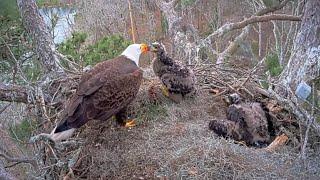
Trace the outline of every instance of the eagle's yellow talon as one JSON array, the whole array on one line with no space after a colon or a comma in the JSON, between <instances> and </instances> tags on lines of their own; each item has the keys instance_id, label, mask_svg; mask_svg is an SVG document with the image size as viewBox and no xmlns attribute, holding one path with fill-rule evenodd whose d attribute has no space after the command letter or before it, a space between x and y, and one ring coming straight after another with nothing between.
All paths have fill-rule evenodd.
<instances>
[{"instance_id":1,"label":"eagle's yellow talon","mask_svg":"<svg viewBox=\"0 0 320 180\"><path fill-rule=\"evenodd\" d=\"M247 146L246 142L244 141L233 141L237 144L241 144L239 145Z\"/></svg>"},{"instance_id":2,"label":"eagle's yellow talon","mask_svg":"<svg viewBox=\"0 0 320 180\"><path fill-rule=\"evenodd\" d=\"M135 120L129 120L125 123L125 127L129 128L132 127L136 126Z\"/></svg>"},{"instance_id":3,"label":"eagle's yellow talon","mask_svg":"<svg viewBox=\"0 0 320 180\"><path fill-rule=\"evenodd\" d=\"M169 97L169 93L168 89L164 86L161 86L161 90L164 96Z\"/></svg>"}]
</instances>

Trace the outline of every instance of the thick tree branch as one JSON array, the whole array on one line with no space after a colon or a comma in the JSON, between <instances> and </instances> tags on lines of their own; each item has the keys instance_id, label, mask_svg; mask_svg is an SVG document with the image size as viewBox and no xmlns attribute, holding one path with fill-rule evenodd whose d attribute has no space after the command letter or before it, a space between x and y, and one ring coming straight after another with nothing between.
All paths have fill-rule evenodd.
<instances>
[{"instance_id":1,"label":"thick tree branch","mask_svg":"<svg viewBox=\"0 0 320 180\"><path fill-rule=\"evenodd\" d=\"M260 16L266 14L282 9L290 0L285 0L282 2L278 5L277 5L267 8L261 10L256 13L256 16Z\"/></svg>"},{"instance_id":2,"label":"thick tree branch","mask_svg":"<svg viewBox=\"0 0 320 180\"><path fill-rule=\"evenodd\" d=\"M267 22L273 20L295 21L301 21L301 17L289 15L281 14L271 14L273 15L257 16L253 16L242 21L234 23L229 23L224 25L208 36L205 40L210 41L215 38L220 37L227 33L228 32L233 31L231 30L241 29L251 24L253 24L259 22Z\"/></svg>"},{"instance_id":3,"label":"thick tree branch","mask_svg":"<svg viewBox=\"0 0 320 180\"><path fill-rule=\"evenodd\" d=\"M28 103L28 90L27 88L23 86L13 85L4 84L0 83L0 101L16 102L23 103Z\"/></svg>"},{"instance_id":4,"label":"thick tree branch","mask_svg":"<svg viewBox=\"0 0 320 180\"><path fill-rule=\"evenodd\" d=\"M246 38L249 33L250 29L250 26L247 26L241 33L240 35L236 37L234 41L230 42L229 46L221 53L220 53L218 58L216 62L216 64L219 64L221 65L226 61L224 60L230 57L236 52L238 48L240 43Z\"/></svg>"},{"instance_id":5,"label":"thick tree branch","mask_svg":"<svg viewBox=\"0 0 320 180\"><path fill-rule=\"evenodd\" d=\"M1 153L0 152L0 157L4 158L7 162L12 162L15 164L9 166L11 167L18 164L22 163L26 163L30 164L34 167L36 168L37 167L37 163L36 160L25 158L17 158L11 157L5 154Z\"/></svg>"},{"instance_id":6,"label":"thick tree branch","mask_svg":"<svg viewBox=\"0 0 320 180\"><path fill-rule=\"evenodd\" d=\"M250 31L250 26L247 26L247 27L243 29L241 33L236 37L234 41L230 42L228 46L223 52L219 54L216 64L223 64L226 58L230 57L238 48L239 43L245 39ZM254 15L256 16L261 16L275 11L283 8L290 0L286 0L277 5L267 8L265 8L259 11ZM260 33L259 36L259 48L260 46L261 40ZM259 27L261 27L261 23L260 22ZM259 49L259 56L260 54L260 47Z\"/></svg>"}]
</instances>

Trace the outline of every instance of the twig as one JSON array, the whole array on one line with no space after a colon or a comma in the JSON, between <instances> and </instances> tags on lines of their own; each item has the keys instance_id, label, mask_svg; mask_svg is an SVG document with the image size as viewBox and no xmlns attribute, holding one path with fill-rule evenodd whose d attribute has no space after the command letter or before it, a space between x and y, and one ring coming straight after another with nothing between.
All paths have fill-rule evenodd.
<instances>
[{"instance_id":1,"label":"twig","mask_svg":"<svg viewBox=\"0 0 320 180\"><path fill-rule=\"evenodd\" d=\"M245 85L245 83L252 77L252 73L253 75L257 70L260 65L261 67L261 64L265 61L266 57L265 57L260 61L255 65L255 66L249 73L247 77L239 87L239 88Z\"/></svg>"},{"instance_id":2,"label":"twig","mask_svg":"<svg viewBox=\"0 0 320 180\"><path fill-rule=\"evenodd\" d=\"M10 162L14 162L15 163L6 167L12 167L18 164L22 163L26 163L30 164L35 168L39 167L37 165L37 164L36 160L32 159L24 158L14 158L2 153L0 153L0 157L3 157L6 161Z\"/></svg>"},{"instance_id":3,"label":"twig","mask_svg":"<svg viewBox=\"0 0 320 180\"><path fill-rule=\"evenodd\" d=\"M10 54L16 65L16 67L18 70L21 77L23 81L27 83L29 85L30 85L29 81L27 79L24 75L23 71L21 70L20 66L17 65L19 64L17 59L16 58L14 54L11 50L9 46L6 42L1 36L0 38L1 38L3 42Z\"/></svg>"},{"instance_id":4,"label":"twig","mask_svg":"<svg viewBox=\"0 0 320 180\"><path fill-rule=\"evenodd\" d=\"M51 144L47 142L44 142L45 144L50 150L56 161L59 161L59 159L54 150L51 146Z\"/></svg>"},{"instance_id":5,"label":"twig","mask_svg":"<svg viewBox=\"0 0 320 180\"><path fill-rule=\"evenodd\" d=\"M0 110L0 114L1 114L12 104L10 103L8 104Z\"/></svg>"},{"instance_id":6,"label":"twig","mask_svg":"<svg viewBox=\"0 0 320 180\"><path fill-rule=\"evenodd\" d=\"M271 85L268 90L268 91L272 97L273 97L279 101L281 103L288 109L292 111L305 125L308 125L308 122L312 122L312 126L316 131L320 136L320 126L317 122L312 120L313 117L302 107L301 106L297 106L294 102L297 102L296 98L293 97L289 100L282 97L278 94L272 90ZM294 96L294 95L290 90L289 92ZM289 87L286 89L290 89Z\"/></svg>"},{"instance_id":7,"label":"twig","mask_svg":"<svg viewBox=\"0 0 320 180\"><path fill-rule=\"evenodd\" d=\"M301 17L299 16L295 16L283 14L271 14L273 15L255 16L251 16L251 17L239 22L233 23L229 23L222 26L213 33L204 39L204 41L211 41L211 39L223 36L225 34L228 32L233 31L231 30L241 29L251 24L253 24L259 22L267 22L273 20L282 20L297 21L301 21Z\"/></svg>"}]
</instances>

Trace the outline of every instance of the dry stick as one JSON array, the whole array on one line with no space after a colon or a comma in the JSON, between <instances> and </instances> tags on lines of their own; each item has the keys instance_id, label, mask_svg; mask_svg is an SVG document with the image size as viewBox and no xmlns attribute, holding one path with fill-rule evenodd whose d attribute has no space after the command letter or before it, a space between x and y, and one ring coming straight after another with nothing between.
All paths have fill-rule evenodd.
<instances>
[{"instance_id":1,"label":"dry stick","mask_svg":"<svg viewBox=\"0 0 320 180\"><path fill-rule=\"evenodd\" d=\"M18 61L15 56L11 50L9 46L4 39L0 37L8 50L14 61L16 66L17 71L18 70L21 77L23 81L27 84L26 89L25 87L23 88L15 85L15 79L13 79L13 85L3 85L2 87L0 83L0 94L1 100L9 101L12 102L14 101L19 102L19 100L27 104L30 103L30 99L32 98L32 93L30 93L30 91L34 92L34 89L31 84L24 75L23 71L21 69L18 65L19 64ZM12 91L10 95L6 94L7 88L11 89L11 91ZM31 102L36 102L32 100L31 100ZM4 88L4 89L2 88L3 86ZM9 98L6 97L8 96ZM2 93L2 97L1 95ZM15 100L14 98L15 96ZM23 97L23 101L22 99Z\"/></svg>"},{"instance_id":2,"label":"dry stick","mask_svg":"<svg viewBox=\"0 0 320 180\"><path fill-rule=\"evenodd\" d=\"M1 153L0 152L0 157L3 157L6 161L10 162L14 162L15 163L6 167L12 167L18 164L22 163L26 163L30 164L35 168L37 168L37 164L35 160L31 159L23 158L17 158L9 157L8 155Z\"/></svg>"},{"instance_id":3,"label":"dry stick","mask_svg":"<svg viewBox=\"0 0 320 180\"><path fill-rule=\"evenodd\" d=\"M250 28L250 26L248 26L244 28L240 35L237 36L234 40L235 41L230 42L229 46L222 52L220 53L216 62L217 65L221 66L223 62L224 62L234 54L238 48L238 46L247 36L249 32Z\"/></svg>"},{"instance_id":4,"label":"dry stick","mask_svg":"<svg viewBox=\"0 0 320 180\"><path fill-rule=\"evenodd\" d=\"M41 88L39 87L37 91L38 91L39 105L40 105L43 112L44 116L47 120L48 121L50 122L50 118L47 112L46 106L44 105L46 105L44 97L44 94Z\"/></svg>"},{"instance_id":5,"label":"dry stick","mask_svg":"<svg viewBox=\"0 0 320 180\"><path fill-rule=\"evenodd\" d=\"M135 30L134 25L134 21L133 17L132 8L130 0L128 0L129 12L130 19L131 29L133 43L136 43Z\"/></svg>"},{"instance_id":6,"label":"dry stick","mask_svg":"<svg viewBox=\"0 0 320 180\"><path fill-rule=\"evenodd\" d=\"M238 90L242 88L245 84L252 76L252 74L254 74L257 70L260 65L264 62L266 58L264 58L260 61L259 61L249 73L247 77L240 85L237 89Z\"/></svg>"},{"instance_id":7,"label":"dry stick","mask_svg":"<svg viewBox=\"0 0 320 180\"><path fill-rule=\"evenodd\" d=\"M1 38L3 42L10 54L16 65L16 67L20 73L21 78L25 81L24 82L28 84L29 86L30 84L27 80L27 79L24 75L23 71L21 69L18 65L19 64L17 59L16 58L14 54L10 48L9 46L4 39L0 37Z\"/></svg>"},{"instance_id":8,"label":"dry stick","mask_svg":"<svg viewBox=\"0 0 320 180\"><path fill-rule=\"evenodd\" d=\"M10 103L8 104L0 110L0 114L1 114L12 104Z\"/></svg>"},{"instance_id":9,"label":"dry stick","mask_svg":"<svg viewBox=\"0 0 320 180\"><path fill-rule=\"evenodd\" d=\"M239 93L240 94L236 89L229 84L213 76L211 76L211 77L220 83L228 87L235 92Z\"/></svg>"},{"instance_id":10,"label":"dry stick","mask_svg":"<svg viewBox=\"0 0 320 180\"><path fill-rule=\"evenodd\" d=\"M271 86L268 90L269 94L276 99L281 103L288 107L290 111L290 108L294 114L299 118L302 120L304 119L306 121L303 123L307 123L307 121L311 121L311 118L309 113L304 109L303 108L296 105L292 100L288 100L282 97L271 89ZM312 121L313 122L312 125L313 127L317 132L320 136L320 126L316 121Z\"/></svg>"}]
</instances>

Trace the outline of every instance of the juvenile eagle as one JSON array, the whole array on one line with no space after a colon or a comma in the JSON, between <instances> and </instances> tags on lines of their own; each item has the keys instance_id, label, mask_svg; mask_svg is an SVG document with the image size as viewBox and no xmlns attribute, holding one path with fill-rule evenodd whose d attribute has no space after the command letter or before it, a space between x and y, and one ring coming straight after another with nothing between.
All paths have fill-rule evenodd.
<instances>
[{"instance_id":1,"label":"juvenile eagle","mask_svg":"<svg viewBox=\"0 0 320 180\"><path fill-rule=\"evenodd\" d=\"M268 129L268 123L265 111L263 109L260 103L254 102L241 102L240 96L236 94L231 94L228 98L232 104L228 107L227 112L227 120L214 120L209 123L209 128L213 131L220 136L227 137L231 138L237 141L242 141L246 142L246 144L260 147L266 145L270 140L270 135Z\"/></svg>"},{"instance_id":2,"label":"juvenile eagle","mask_svg":"<svg viewBox=\"0 0 320 180\"><path fill-rule=\"evenodd\" d=\"M175 102L180 102L183 98L187 97L191 97L196 94L195 82L196 84L196 79L193 71L179 63L180 62L174 60L168 56L163 45L156 42L151 45L151 51L156 53L156 57L153 63L153 70L160 79L162 83L162 91L164 95L171 99Z\"/></svg>"},{"instance_id":3,"label":"juvenile eagle","mask_svg":"<svg viewBox=\"0 0 320 180\"><path fill-rule=\"evenodd\" d=\"M143 72L139 67L139 59L141 54L149 51L149 47L145 44L132 44L126 48L122 54L116 58L101 62L96 65L89 71L82 75L80 82L75 93L69 101L65 109L62 121L52 132L50 135L51 140L58 141L70 137L75 130L91 120L106 120L115 115L117 121L123 125L130 126L134 125L133 121L125 122L126 118L125 114L126 108L134 99L139 89L142 79Z\"/></svg>"}]
</instances>

